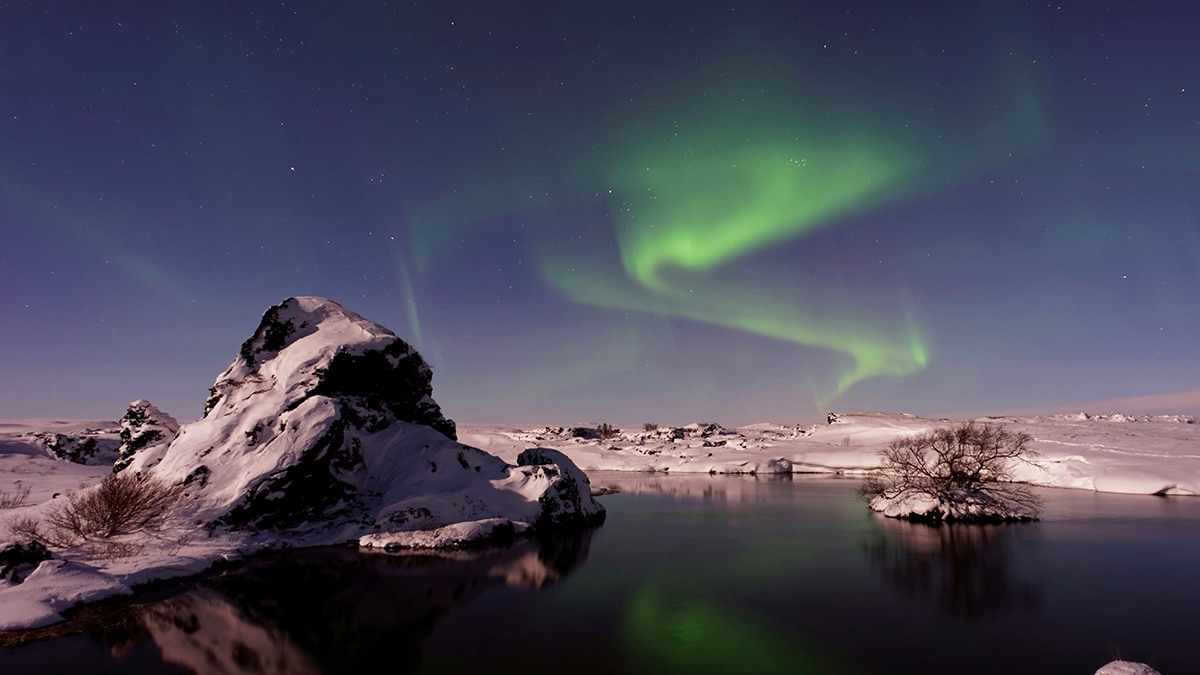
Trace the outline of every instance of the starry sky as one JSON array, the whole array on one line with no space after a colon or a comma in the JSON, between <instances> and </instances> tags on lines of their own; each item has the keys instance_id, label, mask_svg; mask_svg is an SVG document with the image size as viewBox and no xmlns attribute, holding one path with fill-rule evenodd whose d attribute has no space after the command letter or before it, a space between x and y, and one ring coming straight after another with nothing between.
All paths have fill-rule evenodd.
<instances>
[{"instance_id":1,"label":"starry sky","mask_svg":"<svg viewBox=\"0 0 1200 675\"><path fill-rule=\"evenodd\" d=\"M434 368L434 396L459 423L814 422L830 410L886 410L926 415L1095 409L1119 399L1124 412L1200 412L1200 12L1186 3L1086 2L531 2L205 2L132 0L122 3L0 1L0 417L117 418L131 399L147 398L183 421L199 417L208 389L269 306L295 294L331 297L416 345Z\"/></svg>"}]
</instances>

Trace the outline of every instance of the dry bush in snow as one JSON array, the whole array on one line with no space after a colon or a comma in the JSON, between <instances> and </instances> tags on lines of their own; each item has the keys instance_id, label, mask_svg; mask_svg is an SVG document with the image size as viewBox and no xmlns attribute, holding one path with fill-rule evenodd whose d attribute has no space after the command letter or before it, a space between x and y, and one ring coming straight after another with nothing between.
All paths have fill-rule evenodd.
<instances>
[{"instance_id":1,"label":"dry bush in snow","mask_svg":"<svg viewBox=\"0 0 1200 675\"><path fill-rule=\"evenodd\" d=\"M0 510L11 509L24 506L30 492L30 485L20 485L14 493L0 492Z\"/></svg>"},{"instance_id":2,"label":"dry bush in snow","mask_svg":"<svg viewBox=\"0 0 1200 675\"><path fill-rule=\"evenodd\" d=\"M73 493L47 511L44 523L28 516L9 521L9 529L14 534L60 548L74 548L86 543L155 528L160 525L181 497L183 486L170 484L152 476L137 477L127 473L107 475L99 485ZM104 556L105 551L119 555L128 545L104 541L97 550Z\"/></svg>"}]
</instances>

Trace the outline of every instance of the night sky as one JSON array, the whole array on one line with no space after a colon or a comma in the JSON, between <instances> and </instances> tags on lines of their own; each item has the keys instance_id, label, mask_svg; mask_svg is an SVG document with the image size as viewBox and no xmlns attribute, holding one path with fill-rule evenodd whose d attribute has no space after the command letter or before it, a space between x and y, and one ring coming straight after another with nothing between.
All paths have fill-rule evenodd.
<instances>
[{"instance_id":1,"label":"night sky","mask_svg":"<svg viewBox=\"0 0 1200 675\"><path fill-rule=\"evenodd\" d=\"M416 345L434 367L434 396L459 423L814 422L831 410L887 410L931 416L1020 410L1113 412L1200 412L1200 11L1184 2L555 2L37 2L0 2L0 417L117 418L131 399L147 398L184 421L199 417L209 387L269 306L295 294L331 297Z\"/></svg>"}]
</instances>

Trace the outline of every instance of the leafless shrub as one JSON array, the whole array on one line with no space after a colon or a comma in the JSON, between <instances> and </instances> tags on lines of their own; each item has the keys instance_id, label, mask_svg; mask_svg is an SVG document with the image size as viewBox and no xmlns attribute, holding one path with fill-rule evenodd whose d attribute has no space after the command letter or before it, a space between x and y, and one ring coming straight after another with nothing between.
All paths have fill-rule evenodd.
<instances>
[{"instance_id":1,"label":"leafless shrub","mask_svg":"<svg viewBox=\"0 0 1200 675\"><path fill-rule=\"evenodd\" d=\"M121 473L107 475L99 485L71 494L64 502L53 507L46 513L44 525L31 518L20 519L9 525L10 529L48 545L63 548L77 547L89 541L101 540L158 527L182 495L183 485L173 485L151 476L139 478L131 474ZM128 548L123 543L107 553L121 553L117 549ZM98 550L105 555L102 545Z\"/></svg>"},{"instance_id":2,"label":"leafless shrub","mask_svg":"<svg viewBox=\"0 0 1200 675\"><path fill-rule=\"evenodd\" d=\"M0 492L0 510L18 508L24 506L30 492L30 485L20 485L14 493Z\"/></svg>"},{"instance_id":3,"label":"leafless shrub","mask_svg":"<svg viewBox=\"0 0 1200 675\"><path fill-rule=\"evenodd\" d=\"M648 432L656 431L658 428L658 424L649 422L643 423L643 431Z\"/></svg>"},{"instance_id":4,"label":"leafless shrub","mask_svg":"<svg viewBox=\"0 0 1200 675\"><path fill-rule=\"evenodd\" d=\"M1037 514L1040 510L1041 501L1028 486L1013 481L1012 469L1015 462L1028 462L1038 455L1026 447L1033 437L1023 432L1013 432L998 424L966 422L947 428L939 428L927 433L897 439L881 452L881 466L868 474L859 491L866 497L882 495L891 499L906 490L918 490L953 502L966 495L983 493L999 502Z\"/></svg>"},{"instance_id":5,"label":"leafless shrub","mask_svg":"<svg viewBox=\"0 0 1200 675\"><path fill-rule=\"evenodd\" d=\"M600 423L596 429L596 435L601 440L606 440L615 436L621 431L608 423Z\"/></svg>"},{"instance_id":6,"label":"leafless shrub","mask_svg":"<svg viewBox=\"0 0 1200 675\"><path fill-rule=\"evenodd\" d=\"M44 544L49 545L41 523L37 518L28 515L13 517L6 522L6 527L11 537L24 540L35 541Z\"/></svg>"}]
</instances>

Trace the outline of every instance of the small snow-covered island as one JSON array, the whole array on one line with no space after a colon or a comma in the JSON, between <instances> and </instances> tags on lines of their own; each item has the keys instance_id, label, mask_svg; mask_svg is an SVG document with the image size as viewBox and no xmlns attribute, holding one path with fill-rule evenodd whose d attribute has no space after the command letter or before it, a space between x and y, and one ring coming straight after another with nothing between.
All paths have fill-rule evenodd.
<instances>
[{"instance_id":1,"label":"small snow-covered island","mask_svg":"<svg viewBox=\"0 0 1200 675\"><path fill-rule=\"evenodd\" d=\"M456 426L432 398L431 369L413 348L387 329L326 298L295 297L271 308L208 393L202 419L183 424L148 401L134 401L119 422L21 421L0 425L0 631L55 624L74 605L126 593L147 581L195 575L222 560L238 559L272 548L350 544L369 550L454 548L507 542L520 537L595 526L606 516L587 473L601 471L756 475L810 473L849 476L861 481L871 509L885 516L931 521L1021 521L1038 516L1034 486L1162 496L1200 494L1200 427L1192 416L1071 415L934 420L898 413L831 413L824 424L758 424L732 429L710 421L674 427L648 422L628 430L597 422L574 426Z\"/></svg>"}]
</instances>

